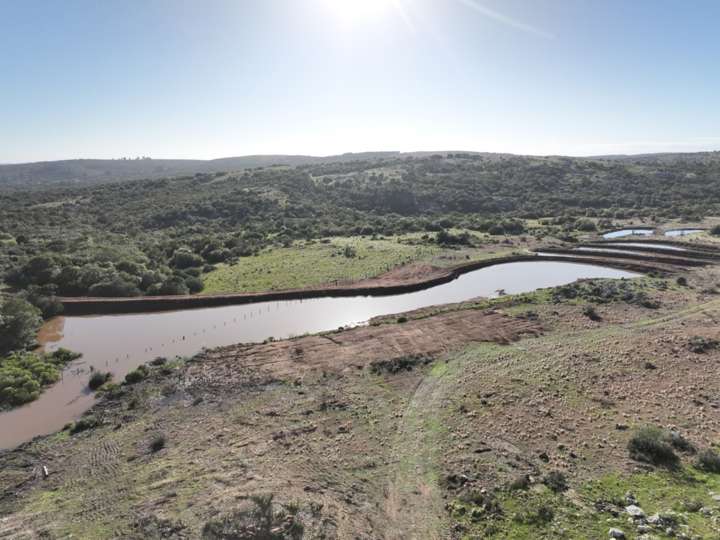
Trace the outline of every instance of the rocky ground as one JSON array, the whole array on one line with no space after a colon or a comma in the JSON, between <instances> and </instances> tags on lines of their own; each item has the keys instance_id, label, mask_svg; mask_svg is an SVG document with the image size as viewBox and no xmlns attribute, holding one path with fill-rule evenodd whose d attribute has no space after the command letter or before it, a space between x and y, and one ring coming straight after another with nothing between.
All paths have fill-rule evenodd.
<instances>
[{"instance_id":1,"label":"rocky ground","mask_svg":"<svg viewBox=\"0 0 720 540\"><path fill-rule=\"evenodd\" d=\"M709 266L662 278L643 278L618 290L603 280L596 285L467 303L377 320L367 327L256 345L239 345L205 352L188 361L151 366L145 381L115 389L88 415L88 429L78 431L77 426L0 455L0 538L520 538L720 538L720 475L694 465L700 452L720 443L719 317L720 268ZM689 443L674 450L680 461L671 468L631 458L627 443L646 425L657 426Z\"/></svg>"}]
</instances>

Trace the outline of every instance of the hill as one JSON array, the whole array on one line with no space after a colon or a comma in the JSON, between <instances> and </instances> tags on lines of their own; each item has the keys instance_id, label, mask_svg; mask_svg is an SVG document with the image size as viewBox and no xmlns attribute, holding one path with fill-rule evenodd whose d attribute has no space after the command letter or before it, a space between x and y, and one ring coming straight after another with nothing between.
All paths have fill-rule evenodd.
<instances>
[{"instance_id":1,"label":"hill","mask_svg":"<svg viewBox=\"0 0 720 540\"><path fill-rule=\"evenodd\" d=\"M156 159L145 158L135 159L81 159L0 165L0 187L31 187L57 185L94 185L126 180L151 179L201 173L211 173L277 165L292 166L320 163L332 163L352 161L360 159L377 159L397 156L399 152L365 152L322 157L295 155L254 155L206 160Z\"/></svg>"}]
</instances>

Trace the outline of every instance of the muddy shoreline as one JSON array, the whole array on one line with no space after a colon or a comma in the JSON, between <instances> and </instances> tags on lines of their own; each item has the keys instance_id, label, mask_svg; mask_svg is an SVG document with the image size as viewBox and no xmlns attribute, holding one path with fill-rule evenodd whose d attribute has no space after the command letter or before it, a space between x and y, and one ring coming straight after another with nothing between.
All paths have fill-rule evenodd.
<instances>
[{"instance_id":1,"label":"muddy shoreline","mask_svg":"<svg viewBox=\"0 0 720 540\"><path fill-rule=\"evenodd\" d=\"M328 297L373 296L385 296L413 292L429 288L449 282L466 273L487 267L505 263L531 261L545 261L572 262L613 268L644 273L651 272L670 272L669 268L649 264L655 262L667 265L673 262L666 260L656 261L646 257L643 263L624 260L612 260L596 257L557 257L547 256L540 258L535 255L517 255L467 263L448 268L438 268L434 276L426 277L400 284L382 285L382 277L364 281L352 286L337 287L329 286L324 287L250 293L236 293L217 295L111 298L69 297L58 298L64 305L64 315L69 316L156 312L234 305L269 301L298 300ZM380 283L373 286L373 280Z\"/></svg>"}]
</instances>

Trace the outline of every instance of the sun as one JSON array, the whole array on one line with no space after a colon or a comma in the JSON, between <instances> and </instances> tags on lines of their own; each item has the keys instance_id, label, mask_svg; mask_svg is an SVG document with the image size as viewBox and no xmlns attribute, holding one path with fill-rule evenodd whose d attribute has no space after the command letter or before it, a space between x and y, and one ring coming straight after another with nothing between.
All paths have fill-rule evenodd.
<instances>
[{"instance_id":1,"label":"sun","mask_svg":"<svg viewBox=\"0 0 720 540\"><path fill-rule=\"evenodd\" d=\"M349 23L366 21L379 18L385 16L390 10L394 3L394 0L324 0L325 6L338 18Z\"/></svg>"}]
</instances>

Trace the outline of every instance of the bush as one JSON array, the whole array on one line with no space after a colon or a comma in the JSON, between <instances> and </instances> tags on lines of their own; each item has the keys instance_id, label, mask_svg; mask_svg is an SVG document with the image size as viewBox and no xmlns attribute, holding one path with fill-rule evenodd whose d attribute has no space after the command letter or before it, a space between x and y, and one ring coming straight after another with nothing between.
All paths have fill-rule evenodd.
<instances>
[{"instance_id":1,"label":"bush","mask_svg":"<svg viewBox=\"0 0 720 540\"><path fill-rule=\"evenodd\" d=\"M378 375L384 373L396 374L402 371L412 371L415 367L430 364L435 359L431 356L419 354L411 354L393 358L386 360L381 360L373 361L370 365L371 372Z\"/></svg>"},{"instance_id":2,"label":"bush","mask_svg":"<svg viewBox=\"0 0 720 540\"><path fill-rule=\"evenodd\" d=\"M105 383L99 390L105 398L110 399L116 399L121 397L125 394L125 390L119 385L115 383Z\"/></svg>"},{"instance_id":3,"label":"bush","mask_svg":"<svg viewBox=\"0 0 720 540\"><path fill-rule=\"evenodd\" d=\"M50 355L56 364L66 364L73 360L80 358L82 354L60 347Z\"/></svg>"},{"instance_id":4,"label":"bush","mask_svg":"<svg viewBox=\"0 0 720 540\"><path fill-rule=\"evenodd\" d=\"M140 382L146 378L149 372L147 367L141 364L138 368L127 373L124 380L125 384L131 385Z\"/></svg>"},{"instance_id":5,"label":"bush","mask_svg":"<svg viewBox=\"0 0 720 540\"><path fill-rule=\"evenodd\" d=\"M171 258L170 263L174 268L182 269L192 267L202 267L205 261L200 256L193 253L189 250L185 248L177 249Z\"/></svg>"},{"instance_id":6,"label":"bush","mask_svg":"<svg viewBox=\"0 0 720 540\"><path fill-rule=\"evenodd\" d=\"M17 406L32 401L38 397L43 388L57 381L60 377L60 367L81 355L61 348L51 354L25 353L17 352L0 359L0 406Z\"/></svg>"},{"instance_id":7,"label":"bush","mask_svg":"<svg viewBox=\"0 0 720 540\"><path fill-rule=\"evenodd\" d=\"M700 336L694 336L689 339L688 347L691 352L699 354L704 353L710 350L716 349L720 344L717 340Z\"/></svg>"},{"instance_id":8,"label":"bush","mask_svg":"<svg viewBox=\"0 0 720 540\"><path fill-rule=\"evenodd\" d=\"M593 232L597 231L597 227L595 223L591 220L587 219L583 219L576 222L575 229L585 232Z\"/></svg>"},{"instance_id":9,"label":"bush","mask_svg":"<svg viewBox=\"0 0 720 540\"><path fill-rule=\"evenodd\" d=\"M720 225L716 225L709 230L710 234L714 236L720 236Z\"/></svg>"},{"instance_id":10,"label":"bush","mask_svg":"<svg viewBox=\"0 0 720 540\"><path fill-rule=\"evenodd\" d=\"M185 280L185 285L187 286L189 293L194 294L202 291L204 287L202 280L196 277L190 277Z\"/></svg>"},{"instance_id":11,"label":"bush","mask_svg":"<svg viewBox=\"0 0 720 540\"><path fill-rule=\"evenodd\" d=\"M509 483L507 487L511 491L523 491L529 488L531 483L529 475L525 474L522 474Z\"/></svg>"},{"instance_id":12,"label":"bush","mask_svg":"<svg viewBox=\"0 0 720 540\"><path fill-rule=\"evenodd\" d=\"M20 368L14 367L4 367L0 369L0 405L18 406L36 399L40 393L40 385L38 381L33 378L31 373Z\"/></svg>"},{"instance_id":13,"label":"bush","mask_svg":"<svg viewBox=\"0 0 720 540\"><path fill-rule=\"evenodd\" d=\"M628 443L628 450L631 458L635 460L669 468L673 468L677 467L679 463L679 459L675 453L673 447L668 441L668 435L662 430L653 426L646 426L637 431Z\"/></svg>"},{"instance_id":14,"label":"bush","mask_svg":"<svg viewBox=\"0 0 720 540\"><path fill-rule=\"evenodd\" d=\"M706 472L720 474L720 455L712 449L708 448L700 452L695 463L695 467Z\"/></svg>"},{"instance_id":15,"label":"bush","mask_svg":"<svg viewBox=\"0 0 720 540\"><path fill-rule=\"evenodd\" d=\"M21 298L11 297L0 301L0 355L13 350L23 350L35 342L36 333L42 323L40 310Z\"/></svg>"},{"instance_id":16,"label":"bush","mask_svg":"<svg viewBox=\"0 0 720 540\"><path fill-rule=\"evenodd\" d=\"M112 374L108 372L103 372L95 371L91 376L88 383L88 387L93 391L98 389L112 378Z\"/></svg>"},{"instance_id":17,"label":"bush","mask_svg":"<svg viewBox=\"0 0 720 540\"><path fill-rule=\"evenodd\" d=\"M594 321L598 321L602 320L602 318L597 312L593 306L585 306L583 309L583 314L591 320Z\"/></svg>"},{"instance_id":18,"label":"bush","mask_svg":"<svg viewBox=\"0 0 720 540\"><path fill-rule=\"evenodd\" d=\"M695 453L696 449L694 445L683 436L679 432L672 430L669 434L667 439L670 445L677 450L682 452L689 453Z\"/></svg>"},{"instance_id":19,"label":"bush","mask_svg":"<svg viewBox=\"0 0 720 540\"><path fill-rule=\"evenodd\" d=\"M548 488L554 492L559 493L567 490L568 488L567 482L565 476L562 472L558 471L551 471L543 480L543 482Z\"/></svg>"},{"instance_id":20,"label":"bush","mask_svg":"<svg viewBox=\"0 0 720 540\"><path fill-rule=\"evenodd\" d=\"M152 453L156 453L164 448L166 444L166 439L164 435L158 435L152 439L149 445L150 450Z\"/></svg>"},{"instance_id":21,"label":"bush","mask_svg":"<svg viewBox=\"0 0 720 540\"><path fill-rule=\"evenodd\" d=\"M74 434L91 429L96 427L101 424L96 417L92 415L88 415L83 417L72 425L70 429L70 433Z\"/></svg>"}]
</instances>

